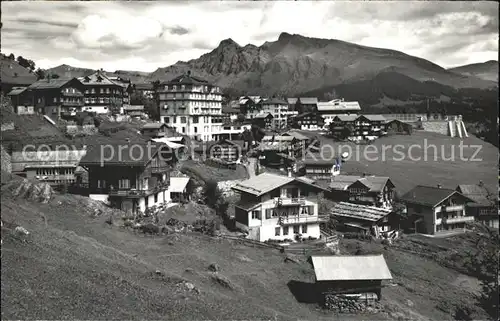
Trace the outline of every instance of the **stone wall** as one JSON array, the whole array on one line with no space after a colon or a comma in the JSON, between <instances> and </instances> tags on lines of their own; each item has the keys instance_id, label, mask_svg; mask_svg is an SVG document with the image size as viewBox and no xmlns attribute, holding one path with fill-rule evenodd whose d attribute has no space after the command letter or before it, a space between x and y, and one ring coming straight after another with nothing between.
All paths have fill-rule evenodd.
<instances>
[{"instance_id":1,"label":"stone wall","mask_svg":"<svg viewBox=\"0 0 500 321\"><path fill-rule=\"evenodd\" d=\"M445 135L449 135L448 122L449 121L423 121L422 124L424 130L426 131L438 133Z\"/></svg>"}]
</instances>

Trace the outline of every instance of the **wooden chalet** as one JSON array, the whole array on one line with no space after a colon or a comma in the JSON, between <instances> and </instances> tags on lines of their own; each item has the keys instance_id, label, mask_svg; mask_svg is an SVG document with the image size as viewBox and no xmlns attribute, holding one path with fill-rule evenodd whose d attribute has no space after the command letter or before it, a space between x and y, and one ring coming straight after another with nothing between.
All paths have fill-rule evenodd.
<instances>
[{"instance_id":1,"label":"wooden chalet","mask_svg":"<svg viewBox=\"0 0 500 321\"><path fill-rule=\"evenodd\" d=\"M7 95L10 99L15 113L19 115L34 114L35 112L33 99L27 89L27 87L14 87Z\"/></svg>"},{"instance_id":2,"label":"wooden chalet","mask_svg":"<svg viewBox=\"0 0 500 321\"><path fill-rule=\"evenodd\" d=\"M274 125L273 118L274 118L272 114L270 113L266 114L260 114L251 119L252 120L252 124L257 126L260 128L265 129L269 129L273 128L273 123Z\"/></svg>"},{"instance_id":3,"label":"wooden chalet","mask_svg":"<svg viewBox=\"0 0 500 321\"><path fill-rule=\"evenodd\" d=\"M141 134L150 138L158 138L165 137L167 134L168 130L168 126L164 123L145 123L141 129Z\"/></svg>"},{"instance_id":4,"label":"wooden chalet","mask_svg":"<svg viewBox=\"0 0 500 321\"><path fill-rule=\"evenodd\" d=\"M461 184L457 186L456 191L473 200L475 202L470 202L466 204L466 212L467 216L473 216L477 222L481 222L492 228L499 228L499 219L498 204L495 199L496 195L490 192L483 182L479 182L478 184Z\"/></svg>"},{"instance_id":5,"label":"wooden chalet","mask_svg":"<svg viewBox=\"0 0 500 321\"><path fill-rule=\"evenodd\" d=\"M297 115L291 118L291 127L303 130L310 130L314 131L322 129L325 123L322 116L314 112L306 112Z\"/></svg>"},{"instance_id":6,"label":"wooden chalet","mask_svg":"<svg viewBox=\"0 0 500 321\"><path fill-rule=\"evenodd\" d=\"M389 121L385 126L387 134L390 135L398 134L401 135L411 135L411 134L413 130L413 126L409 123L403 122L397 119L392 119L394 120Z\"/></svg>"},{"instance_id":7,"label":"wooden chalet","mask_svg":"<svg viewBox=\"0 0 500 321\"><path fill-rule=\"evenodd\" d=\"M413 222L416 233L437 234L453 230L457 231L465 229L466 224L475 221L474 216L469 216L466 212L466 204L474 201L457 191L443 188L439 185L435 187L418 185L401 197L401 201L405 204L409 220Z\"/></svg>"},{"instance_id":8,"label":"wooden chalet","mask_svg":"<svg viewBox=\"0 0 500 321\"><path fill-rule=\"evenodd\" d=\"M32 100L35 112L58 119L63 114L75 114L83 110L84 105L83 94L84 88L83 84L76 78L68 79L51 79L47 79L39 80L28 87L25 91L26 93Z\"/></svg>"},{"instance_id":9,"label":"wooden chalet","mask_svg":"<svg viewBox=\"0 0 500 321\"><path fill-rule=\"evenodd\" d=\"M117 81L111 80L101 69L91 74L80 78L79 79L84 86L84 97L86 109L89 111L97 113L106 113L119 111L123 105L124 101L128 95L127 87Z\"/></svg>"},{"instance_id":10,"label":"wooden chalet","mask_svg":"<svg viewBox=\"0 0 500 321\"><path fill-rule=\"evenodd\" d=\"M81 160L79 164L87 170L89 181L89 197L109 203L113 207L132 213L144 212L148 208L170 200L168 190L170 182L170 174L171 168L161 155L159 145L153 144L127 144L94 145L89 147L86 154Z\"/></svg>"},{"instance_id":11,"label":"wooden chalet","mask_svg":"<svg viewBox=\"0 0 500 321\"><path fill-rule=\"evenodd\" d=\"M370 176L338 175L333 177L329 186L330 191L327 195L327 197L335 201L344 201L358 204L374 206L378 207L391 208L393 203L395 187L389 177Z\"/></svg>"},{"instance_id":12,"label":"wooden chalet","mask_svg":"<svg viewBox=\"0 0 500 321\"><path fill-rule=\"evenodd\" d=\"M204 142L195 148L195 152L201 156L207 159L213 159L221 161L228 163L234 163L241 158L241 156L245 155L249 148L249 143L242 140L231 140L223 139L218 141L212 142Z\"/></svg>"}]
</instances>

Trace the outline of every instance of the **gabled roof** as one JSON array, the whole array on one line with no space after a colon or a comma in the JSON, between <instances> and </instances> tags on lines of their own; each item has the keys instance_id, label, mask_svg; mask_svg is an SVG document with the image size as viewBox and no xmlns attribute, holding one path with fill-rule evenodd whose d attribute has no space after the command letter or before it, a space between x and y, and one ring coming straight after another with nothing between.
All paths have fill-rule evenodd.
<instances>
[{"instance_id":1,"label":"gabled roof","mask_svg":"<svg viewBox=\"0 0 500 321\"><path fill-rule=\"evenodd\" d=\"M165 85L176 85L180 84L180 85L184 84L195 85L210 85L210 84L207 80L191 75L189 71L187 74L184 74L176 77L168 81L163 82L160 84Z\"/></svg>"},{"instance_id":2,"label":"gabled roof","mask_svg":"<svg viewBox=\"0 0 500 321\"><path fill-rule=\"evenodd\" d=\"M298 100L298 98L287 98L287 101L289 105L295 105Z\"/></svg>"},{"instance_id":3,"label":"gabled roof","mask_svg":"<svg viewBox=\"0 0 500 321\"><path fill-rule=\"evenodd\" d=\"M28 90L32 90L51 89L55 89L60 88L72 81L77 81L79 84L80 82L78 79L74 78L69 78L63 79L60 78L56 79L50 79L50 81L47 80L49 79L43 79L39 80L32 84L28 87Z\"/></svg>"},{"instance_id":4,"label":"gabled roof","mask_svg":"<svg viewBox=\"0 0 500 321\"><path fill-rule=\"evenodd\" d=\"M348 187L355 182L362 178L362 176L346 175L338 175L334 177L333 178L329 186L331 189L338 190L347 190Z\"/></svg>"},{"instance_id":5,"label":"gabled roof","mask_svg":"<svg viewBox=\"0 0 500 321\"><path fill-rule=\"evenodd\" d=\"M392 210L371 206L354 204L346 202L340 202L335 204L330 213L331 215L345 218L365 221L370 222L376 222L383 218L392 212Z\"/></svg>"},{"instance_id":6,"label":"gabled roof","mask_svg":"<svg viewBox=\"0 0 500 321\"><path fill-rule=\"evenodd\" d=\"M390 181L389 177L369 176L367 176L362 178L350 185L353 185L357 183L361 183L362 184L368 188L370 192L382 192L384 188L387 184L394 186L392 182ZM350 188L351 186L347 187Z\"/></svg>"},{"instance_id":7,"label":"gabled roof","mask_svg":"<svg viewBox=\"0 0 500 321\"><path fill-rule=\"evenodd\" d=\"M476 202L477 204L485 206L490 206L494 203L487 197L492 194L488 190L484 185L472 184L469 185L465 184L461 184L455 189L460 193Z\"/></svg>"},{"instance_id":8,"label":"gabled roof","mask_svg":"<svg viewBox=\"0 0 500 321\"><path fill-rule=\"evenodd\" d=\"M357 115L338 115L334 117L334 120L337 119L344 122L352 122L359 118Z\"/></svg>"},{"instance_id":9,"label":"gabled roof","mask_svg":"<svg viewBox=\"0 0 500 321\"><path fill-rule=\"evenodd\" d=\"M15 87L6 95L9 96L15 96L19 95L24 92L27 88L28 87Z\"/></svg>"},{"instance_id":10,"label":"gabled roof","mask_svg":"<svg viewBox=\"0 0 500 321\"><path fill-rule=\"evenodd\" d=\"M138 144L140 143L131 144L133 143L115 143L111 144L96 144L88 147L86 155L80 160L80 166L93 166L98 165L104 168L106 165L119 166L145 166L156 154L159 150L160 145L147 143Z\"/></svg>"},{"instance_id":11,"label":"gabled roof","mask_svg":"<svg viewBox=\"0 0 500 321\"><path fill-rule=\"evenodd\" d=\"M380 115L370 114L366 115L362 115L358 117L364 117L369 120L372 121L379 121L386 122L387 120L384 116Z\"/></svg>"},{"instance_id":12,"label":"gabled roof","mask_svg":"<svg viewBox=\"0 0 500 321\"><path fill-rule=\"evenodd\" d=\"M304 135L299 132L292 130L291 130L282 134L282 136L291 136L298 140L307 140L311 139L309 137Z\"/></svg>"},{"instance_id":13,"label":"gabled roof","mask_svg":"<svg viewBox=\"0 0 500 321\"><path fill-rule=\"evenodd\" d=\"M336 164L341 165L341 161L340 157L325 157L320 153L307 153L304 158L302 162L303 164L308 165L325 165L332 166Z\"/></svg>"},{"instance_id":14,"label":"gabled roof","mask_svg":"<svg viewBox=\"0 0 500 321\"><path fill-rule=\"evenodd\" d=\"M259 119L264 119L269 117L273 118L272 114L270 113L266 114L259 114L255 116L254 117L254 118Z\"/></svg>"},{"instance_id":15,"label":"gabled roof","mask_svg":"<svg viewBox=\"0 0 500 321\"><path fill-rule=\"evenodd\" d=\"M232 189L236 191L249 193L256 196L260 196L265 194L275 189L292 182L296 182L310 186L318 189L325 190L320 185L316 185L314 181L308 179L292 177L284 176L268 173L262 173L262 174L255 176L252 178L241 182L233 186Z\"/></svg>"},{"instance_id":16,"label":"gabled roof","mask_svg":"<svg viewBox=\"0 0 500 321\"><path fill-rule=\"evenodd\" d=\"M112 86L116 86L123 87L123 86L116 82L112 80L102 71L99 70L95 72L86 76L80 77L77 79L83 84L86 86L90 85L97 86L101 85Z\"/></svg>"},{"instance_id":17,"label":"gabled roof","mask_svg":"<svg viewBox=\"0 0 500 321\"><path fill-rule=\"evenodd\" d=\"M311 258L317 281L332 281L355 280L391 280L392 276L385 260L382 254L378 255L368 255L364 256L360 255L356 256L312 256Z\"/></svg>"},{"instance_id":18,"label":"gabled roof","mask_svg":"<svg viewBox=\"0 0 500 321\"><path fill-rule=\"evenodd\" d=\"M252 178L241 182L233 186L233 190L245 192L258 196L265 194L275 189L294 181L294 177L290 177L266 173L262 173L262 174L255 176Z\"/></svg>"},{"instance_id":19,"label":"gabled roof","mask_svg":"<svg viewBox=\"0 0 500 321\"><path fill-rule=\"evenodd\" d=\"M72 150L64 151L66 150L40 151L30 151L22 152L14 151L11 156L12 170L16 172L21 172L26 168L30 168L48 167L53 168L65 166L76 166L84 155L87 154L85 150L81 149L79 150Z\"/></svg>"},{"instance_id":20,"label":"gabled roof","mask_svg":"<svg viewBox=\"0 0 500 321\"><path fill-rule=\"evenodd\" d=\"M169 140L169 139L164 137L160 138L154 138L150 140L158 143L163 144L172 149L178 149L184 147L185 147L185 145L177 143L174 142Z\"/></svg>"},{"instance_id":21,"label":"gabled roof","mask_svg":"<svg viewBox=\"0 0 500 321\"><path fill-rule=\"evenodd\" d=\"M448 198L455 194L457 194L465 198L465 199L473 202L474 201L454 190L436 187L418 185L414 188L401 197L401 201L409 203L416 204L433 207L439 204Z\"/></svg>"}]
</instances>

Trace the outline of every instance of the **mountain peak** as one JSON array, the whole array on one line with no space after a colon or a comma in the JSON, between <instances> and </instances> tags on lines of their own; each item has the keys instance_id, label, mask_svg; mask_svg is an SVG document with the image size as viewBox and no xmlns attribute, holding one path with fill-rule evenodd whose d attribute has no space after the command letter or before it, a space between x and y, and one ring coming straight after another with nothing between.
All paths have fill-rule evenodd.
<instances>
[{"instance_id":1,"label":"mountain peak","mask_svg":"<svg viewBox=\"0 0 500 321\"><path fill-rule=\"evenodd\" d=\"M222 40L219 45L220 46L226 47L227 46L233 46L240 47L238 43L236 43L233 39L229 38Z\"/></svg>"},{"instance_id":2,"label":"mountain peak","mask_svg":"<svg viewBox=\"0 0 500 321\"><path fill-rule=\"evenodd\" d=\"M293 35L286 32L283 32L279 35L278 40L279 41L284 41L289 40L298 36L300 35Z\"/></svg>"}]
</instances>

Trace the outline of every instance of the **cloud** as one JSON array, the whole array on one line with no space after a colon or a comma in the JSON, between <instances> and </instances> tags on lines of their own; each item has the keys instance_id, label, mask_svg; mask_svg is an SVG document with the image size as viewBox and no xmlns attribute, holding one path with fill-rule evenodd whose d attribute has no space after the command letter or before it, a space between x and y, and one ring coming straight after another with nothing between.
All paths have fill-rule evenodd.
<instances>
[{"instance_id":1,"label":"cloud","mask_svg":"<svg viewBox=\"0 0 500 321\"><path fill-rule=\"evenodd\" d=\"M112 1L96 2L4 2L2 6L2 51L24 56L37 62L40 67L51 67L63 63L92 68L153 71L157 68L196 58L214 49L224 39L231 38L242 46L251 43L258 46L267 41L276 41L281 32L321 38L336 39L357 43L361 45L392 49L425 58L445 67L485 60L497 59L498 45L498 2L372 2L368 1L320 2L299 1L295 2L241 1L224 2L216 1L116 2Z\"/></svg>"}]
</instances>

